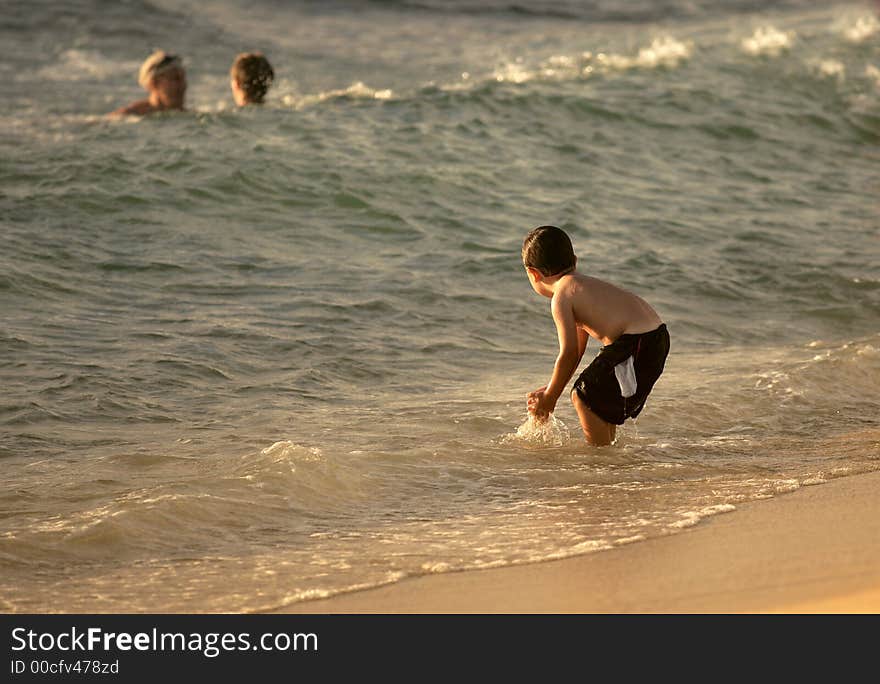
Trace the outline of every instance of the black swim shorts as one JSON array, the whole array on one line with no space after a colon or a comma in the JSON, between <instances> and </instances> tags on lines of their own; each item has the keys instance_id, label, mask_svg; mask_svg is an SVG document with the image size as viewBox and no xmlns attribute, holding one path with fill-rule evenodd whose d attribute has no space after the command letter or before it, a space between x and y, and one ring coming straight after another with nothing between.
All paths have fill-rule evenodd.
<instances>
[{"instance_id":1,"label":"black swim shorts","mask_svg":"<svg viewBox=\"0 0 880 684\"><path fill-rule=\"evenodd\" d=\"M606 422L621 425L628 418L635 418L641 411L650 392L663 370L670 346L669 334L664 323L649 333L622 335L612 343L603 347L600 352L574 383L574 389L590 410ZM632 357L632 366L627 370L629 357Z\"/></svg>"}]
</instances>

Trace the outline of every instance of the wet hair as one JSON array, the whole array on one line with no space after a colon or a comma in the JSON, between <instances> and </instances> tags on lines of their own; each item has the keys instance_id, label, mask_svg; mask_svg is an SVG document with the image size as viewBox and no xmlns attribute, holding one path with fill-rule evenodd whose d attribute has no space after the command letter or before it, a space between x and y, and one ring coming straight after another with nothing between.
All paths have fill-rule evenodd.
<instances>
[{"instance_id":1,"label":"wet hair","mask_svg":"<svg viewBox=\"0 0 880 684\"><path fill-rule=\"evenodd\" d=\"M138 80L139 84L145 89L149 90L150 82L157 76L172 69L183 69L183 63L179 56L166 53L162 50L156 50L145 60L140 69Z\"/></svg>"},{"instance_id":2,"label":"wet hair","mask_svg":"<svg viewBox=\"0 0 880 684\"><path fill-rule=\"evenodd\" d=\"M274 79L274 71L265 56L259 52L252 53L242 53L237 56L230 70L230 77L237 82L244 92L249 102L260 104L264 99L269 87Z\"/></svg>"},{"instance_id":3,"label":"wet hair","mask_svg":"<svg viewBox=\"0 0 880 684\"><path fill-rule=\"evenodd\" d=\"M570 239L564 231L555 226L546 225L536 228L529 233L524 240L522 250L522 258L524 266L536 269L546 277L557 275L573 269L577 263Z\"/></svg>"}]
</instances>

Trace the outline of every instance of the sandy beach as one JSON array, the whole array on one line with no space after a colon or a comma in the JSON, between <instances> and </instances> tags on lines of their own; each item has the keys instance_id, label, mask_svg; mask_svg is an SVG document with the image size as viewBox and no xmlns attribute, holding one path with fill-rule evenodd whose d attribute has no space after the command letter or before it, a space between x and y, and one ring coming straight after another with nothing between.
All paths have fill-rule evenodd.
<instances>
[{"instance_id":1,"label":"sandy beach","mask_svg":"<svg viewBox=\"0 0 880 684\"><path fill-rule=\"evenodd\" d=\"M683 532L579 557L505 568L422 576L383 587L290 605L281 612L312 613L721 613L750 612L815 613L880 613L880 471L837 479L770 499L743 504L735 511L710 518Z\"/></svg>"}]
</instances>

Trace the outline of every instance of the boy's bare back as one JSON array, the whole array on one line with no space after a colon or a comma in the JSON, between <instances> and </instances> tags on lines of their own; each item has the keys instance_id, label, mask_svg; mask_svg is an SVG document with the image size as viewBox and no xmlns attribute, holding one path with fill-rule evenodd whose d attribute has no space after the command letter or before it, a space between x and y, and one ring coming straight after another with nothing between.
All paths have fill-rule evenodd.
<instances>
[{"instance_id":1,"label":"boy's bare back","mask_svg":"<svg viewBox=\"0 0 880 684\"><path fill-rule=\"evenodd\" d=\"M639 334L655 330L662 322L655 310L639 296L605 281L575 271L562 277L552 299L559 301L552 305L571 307L576 324L592 337L600 341L604 346L610 344L624 334Z\"/></svg>"}]
</instances>

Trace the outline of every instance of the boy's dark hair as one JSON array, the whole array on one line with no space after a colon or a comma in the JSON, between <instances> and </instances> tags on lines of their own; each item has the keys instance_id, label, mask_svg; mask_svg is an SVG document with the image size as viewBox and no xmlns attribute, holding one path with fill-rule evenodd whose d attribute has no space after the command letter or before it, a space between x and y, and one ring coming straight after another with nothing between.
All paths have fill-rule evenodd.
<instances>
[{"instance_id":1,"label":"boy's dark hair","mask_svg":"<svg viewBox=\"0 0 880 684\"><path fill-rule=\"evenodd\" d=\"M538 269L545 277L550 277L572 269L576 266L576 259L570 239L567 234L558 227L547 225L536 228L529 233L524 240L522 250L522 258L524 266Z\"/></svg>"},{"instance_id":2,"label":"boy's dark hair","mask_svg":"<svg viewBox=\"0 0 880 684\"><path fill-rule=\"evenodd\" d=\"M238 82L250 102L258 104L262 103L270 85L274 79L274 72L268 61L261 52L242 53L237 56L230 70L230 76Z\"/></svg>"}]
</instances>

